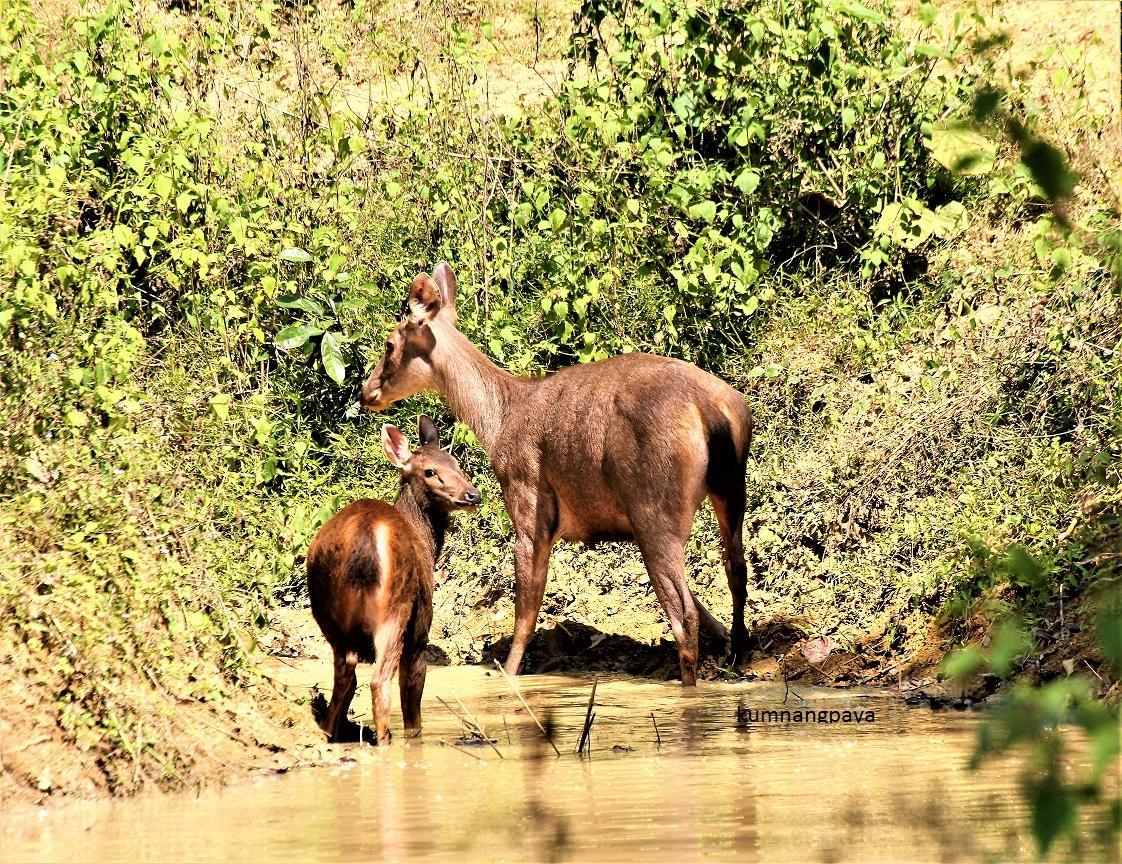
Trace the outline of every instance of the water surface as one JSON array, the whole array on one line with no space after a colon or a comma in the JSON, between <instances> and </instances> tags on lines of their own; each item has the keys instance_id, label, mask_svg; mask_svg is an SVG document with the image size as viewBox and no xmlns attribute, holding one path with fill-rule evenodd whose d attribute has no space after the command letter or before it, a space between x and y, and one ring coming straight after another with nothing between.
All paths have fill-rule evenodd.
<instances>
[{"instance_id":1,"label":"water surface","mask_svg":"<svg viewBox=\"0 0 1122 864\"><path fill-rule=\"evenodd\" d=\"M700 683L694 695L674 683L623 678L599 679L590 755L575 755L593 679L547 675L518 678L518 684L539 720L554 727L557 758L499 673L468 667L431 669L424 701L424 743L400 743L400 714L395 717L396 740L388 749L356 745L322 746L333 766L301 769L198 794L152 795L43 810L36 825L5 828L3 861L248 861L259 862L572 860L577 861L717 860L756 861L932 861L1033 859L1014 771L1007 763L973 775L965 768L978 717L910 708L886 694L796 687L797 695L781 685ZM760 722L738 729L737 706L750 710L849 711L864 722ZM463 725L437 697L485 727L498 748L452 746ZM283 670L277 676L298 687L308 674L325 682L331 671L315 668ZM362 688L354 701L356 712L369 723L369 690Z\"/></svg>"}]
</instances>

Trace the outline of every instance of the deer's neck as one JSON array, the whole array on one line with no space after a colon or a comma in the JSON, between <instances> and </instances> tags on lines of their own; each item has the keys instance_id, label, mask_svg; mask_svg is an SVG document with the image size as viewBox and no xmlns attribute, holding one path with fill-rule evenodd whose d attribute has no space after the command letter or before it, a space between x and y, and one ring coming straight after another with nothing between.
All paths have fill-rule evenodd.
<instances>
[{"instance_id":1,"label":"deer's neck","mask_svg":"<svg viewBox=\"0 0 1122 864\"><path fill-rule=\"evenodd\" d=\"M528 379L521 379L499 368L453 326L442 322L437 333L436 346L433 351L433 362L436 378L435 385L449 408L458 419L470 427L489 454L498 441L507 410L520 388L526 385Z\"/></svg>"},{"instance_id":2,"label":"deer's neck","mask_svg":"<svg viewBox=\"0 0 1122 864\"><path fill-rule=\"evenodd\" d=\"M418 494L411 483L403 478L399 489L399 493L394 506L420 539L434 566L442 550L449 521L449 513L431 505L424 493Z\"/></svg>"}]
</instances>

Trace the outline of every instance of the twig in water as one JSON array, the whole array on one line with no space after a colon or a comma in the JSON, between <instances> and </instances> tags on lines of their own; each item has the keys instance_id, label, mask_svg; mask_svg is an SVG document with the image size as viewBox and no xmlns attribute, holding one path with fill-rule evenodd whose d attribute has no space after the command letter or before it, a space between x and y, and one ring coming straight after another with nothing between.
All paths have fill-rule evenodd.
<instances>
[{"instance_id":1,"label":"twig in water","mask_svg":"<svg viewBox=\"0 0 1122 864\"><path fill-rule=\"evenodd\" d=\"M559 758L561 755L549 734L546 731L522 696L513 680L505 671L499 662L495 660L495 664L512 689L514 693L551 746Z\"/></svg>"},{"instance_id":2,"label":"twig in water","mask_svg":"<svg viewBox=\"0 0 1122 864\"><path fill-rule=\"evenodd\" d=\"M653 712L650 714L656 735L656 748L660 750L661 746L661 739L657 725L657 723Z\"/></svg>"},{"instance_id":3,"label":"twig in water","mask_svg":"<svg viewBox=\"0 0 1122 864\"><path fill-rule=\"evenodd\" d=\"M480 738L488 744L496 753L500 759L504 758L498 749L495 744L473 719L468 719L460 714L439 696L436 696L437 700L457 718L470 736Z\"/></svg>"},{"instance_id":4,"label":"twig in water","mask_svg":"<svg viewBox=\"0 0 1122 864\"><path fill-rule=\"evenodd\" d=\"M454 744L450 744L442 739L440 742L442 746L449 747L454 750L479 761L485 761L480 756Z\"/></svg>"},{"instance_id":5,"label":"twig in water","mask_svg":"<svg viewBox=\"0 0 1122 864\"><path fill-rule=\"evenodd\" d=\"M581 755L587 743L590 751L590 745L589 736L592 723L595 716L592 711L598 684L598 677L595 677L586 713L585 721L579 741L577 753Z\"/></svg>"},{"instance_id":6,"label":"twig in water","mask_svg":"<svg viewBox=\"0 0 1122 864\"><path fill-rule=\"evenodd\" d=\"M586 728L582 737L582 741L587 741L589 755L591 755L591 743L590 734L591 728L597 716L597 713L592 713L588 719Z\"/></svg>"},{"instance_id":7,"label":"twig in water","mask_svg":"<svg viewBox=\"0 0 1122 864\"><path fill-rule=\"evenodd\" d=\"M798 699L800 703L805 705L806 701L795 691L789 687L789 681L787 671L784 667L785 656L780 658L779 667L782 674L785 688L782 703L786 704L789 693L794 695ZM820 672L821 670L816 670Z\"/></svg>"}]
</instances>

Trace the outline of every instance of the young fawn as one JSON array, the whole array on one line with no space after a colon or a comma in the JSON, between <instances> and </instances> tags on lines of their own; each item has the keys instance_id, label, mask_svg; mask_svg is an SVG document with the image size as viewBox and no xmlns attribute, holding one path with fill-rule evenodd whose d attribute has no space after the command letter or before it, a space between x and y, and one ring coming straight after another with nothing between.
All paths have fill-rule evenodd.
<instances>
[{"instance_id":1,"label":"young fawn","mask_svg":"<svg viewBox=\"0 0 1122 864\"><path fill-rule=\"evenodd\" d=\"M393 506L379 500L362 499L347 505L319 530L307 553L307 578L313 616L334 651L334 682L330 702L320 724L332 742L341 740L349 705L356 689L356 665L360 661L376 663L371 688L378 744L388 743L392 677L399 671L400 698L406 737L415 737L421 732L421 700L426 674L425 651L431 624L434 565L441 551L451 512L479 505L482 495L462 474L456 459L440 448L437 429L427 416L419 419L420 450L412 453L407 438L393 425L382 426L381 439L385 455L400 473L399 495Z\"/></svg>"}]
</instances>

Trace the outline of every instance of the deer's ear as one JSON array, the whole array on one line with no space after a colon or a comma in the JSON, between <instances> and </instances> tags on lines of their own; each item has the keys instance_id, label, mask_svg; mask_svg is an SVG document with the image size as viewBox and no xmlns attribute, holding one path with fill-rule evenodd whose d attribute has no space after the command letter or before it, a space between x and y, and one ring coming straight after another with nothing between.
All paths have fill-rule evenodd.
<instances>
[{"instance_id":1,"label":"deer's ear","mask_svg":"<svg viewBox=\"0 0 1122 864\"><path fill-rule=\"evenodd\" d=\"M455 276L449 263L441 261L434 270L432 277L440 291L442 307L445 311L445 315L451 319L454 324L457 319L456 305L456 295L457 285Z\"/></svg>"},{"instance_id":2,"label":"deer's ear","mask_svg":"<svg viewBox=\"0 0 1122 864\"><path fill-rule=\"evenodd\" d=\"M439 434L435 425L431 419L425 415L421 415L418 422L418 431L420 442L422 446L439 442Z\"/></svg>"},{"instance_id":3,"label":"deer's ear","mask_svg":"<svg viewBox=\"0 0 1122 864\"><path fill-rule=\"evenodd\" d=\"M410 320L416 324L428 323L441 310L442 298L440 289L431 277L423 273L414 278L407 302L410 313Z\"/></svg>"},{"instance_id":4,"label":"deer's ear","mask_svg":"<svg viewBox=\"0 0 1122 864\"><path fill-rule=\"evenodd\" d=\"M408 440L404 434L394 426L387 424L382 426L381 437L383 449L388 460L398 469L403 469L412 455Z\"/></svg>"}]
</instances>

